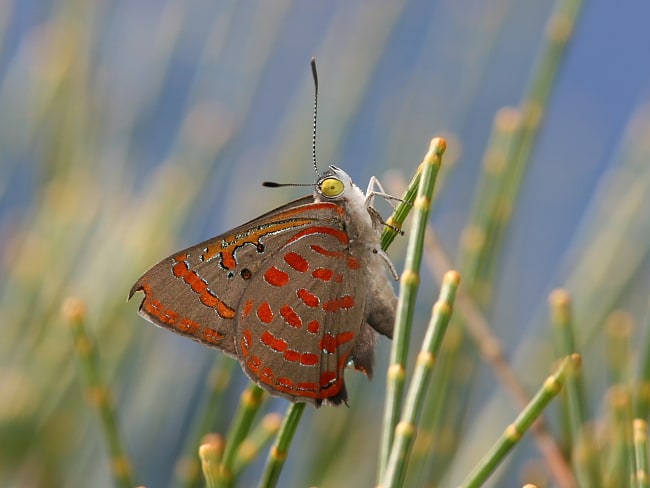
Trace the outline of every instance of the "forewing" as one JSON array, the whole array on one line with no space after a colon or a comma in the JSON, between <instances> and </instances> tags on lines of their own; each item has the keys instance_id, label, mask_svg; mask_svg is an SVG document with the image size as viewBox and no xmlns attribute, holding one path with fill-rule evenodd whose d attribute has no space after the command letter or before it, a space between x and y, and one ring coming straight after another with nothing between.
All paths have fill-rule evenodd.
<instances>
[{"instance_id":1,"label":"forewing","mask_svg":"<svg viewBox=\"0 0 650 488\"><path fill-rule=\"evenodd\" d=\"M242 366L249 376L263 388L294 401L303 401L319 405L323 402L338 404L346 400L344 369L349 361L363 321L366 292L365 287L365 270L351 253L348 238L339 215L341 208L334 206L330 217L297 232L275 251L274 259L265 261L242 296L237 324L236 346Z\"/></svg>"},{"instance_id":2,"label":"forewing","mask_svg":"<svg viewBox=\"0 0 650 488\"><path fill-rule=\"evenodd\" d=\"M289 203L228 232L173 254L148 270L132 287L129 298L137 291L143 291L145 295L139 309L140 315L159 326L190 338L205 345L217 348L232 356L236 356L235 339L235 319L240 298L260 268L290 236L332 215L331 204L315 204L312 197L305 197Z\"/></svg>"}]
</instances>

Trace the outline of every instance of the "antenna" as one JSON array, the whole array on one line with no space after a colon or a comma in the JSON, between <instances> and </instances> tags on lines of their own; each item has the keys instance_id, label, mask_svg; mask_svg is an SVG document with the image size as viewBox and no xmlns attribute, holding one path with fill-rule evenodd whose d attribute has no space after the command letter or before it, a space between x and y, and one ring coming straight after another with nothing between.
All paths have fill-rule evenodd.
<instances>
[{"instance_id":1,"label":"antenna","mask_svg":"<svg viewBox=\"0 0 650 488\"><path fill-rule=\"evenodd\" d=\"M311 66L315 92L314 95L314 104L313 123L312 146L312 156L314 169L317 175L321 177L320 173L317 166L316 151L316 140L317 118L318 96L318 78L316 65L316 61L313 56L311 59Z\"/></svg>"},{"instance_id":2,"label":"antenna","mask_svg":"<svg viewBox=\"0 0 650 488\"><path fill-rule=\"evenodd\" d=\"M316 137L317 115L318 93L318 79L315 58L311 57L311 66L314 85L315 92L314 101L313 126L312 143L312 156L314 169L319 178L323 177L318 170L316 158ZM264 181L261 186L275 188L289 186L314 186L314 184L278 183L279 182Z\"/></svg>"}]
</instances>

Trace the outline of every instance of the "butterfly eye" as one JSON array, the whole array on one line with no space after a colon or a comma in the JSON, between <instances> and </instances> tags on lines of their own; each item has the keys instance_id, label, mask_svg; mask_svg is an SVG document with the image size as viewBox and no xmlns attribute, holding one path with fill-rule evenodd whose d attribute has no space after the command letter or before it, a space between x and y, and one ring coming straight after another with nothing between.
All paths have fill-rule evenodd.
<instances>
[{"instance_id":1,"label":"butterfly eye","mask_svg":"<svg viewBox=\"0 0 650 488\"><path fill-rule=\"evenodd\" d=\"M327 197L335 197L340 195L344 191L344 186L341 180L334 178L325 178L320 184L320 190L323 195Z\"/></svg>"}]
</instances>

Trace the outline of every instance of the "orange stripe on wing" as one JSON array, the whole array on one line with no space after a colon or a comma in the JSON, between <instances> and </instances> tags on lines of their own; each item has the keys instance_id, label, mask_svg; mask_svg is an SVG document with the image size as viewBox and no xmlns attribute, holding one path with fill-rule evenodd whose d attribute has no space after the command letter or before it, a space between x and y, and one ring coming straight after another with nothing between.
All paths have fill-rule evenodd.
<instances>
[{"instance_id":1,"label":"orange stripe on wing","mask_svg":"<svg viewBox=\"0 0 650 488\"><path fill-rule=\"evenodd\" d=\"M317 234L325 234L330 235L338 239L342 244L348 244L349 240L347 234L342 230L324 226L314 226L299 232L294 235L288 242L289 243L294 242L308 235Z\"/></svg>"},{"instance_id":2,"label":"orange stripe on wing","mask_svg":"<svg viewBox=\"0 0 650 488\"><path fill-rule=\"evenodd\" d=\"M172 267L172 271L175 276L183 280L191 288L194 293L198 294L201 302L205 305L215 310L219 316L225 319L232 319L235 315L235 310L229 306L208 288L208 284L196 271L190 270L186 261L179 261L187 256L182 254L174 257L175 262Z\"/></svg>"},{"instance_id":3,"label":"orange stripe on wing","mask_svg":"<svg viewBox=\"0 0 650 488\"><path fill-rule=\"evenodd\" d=\"M236 250L247 244L260 245L260 239L269 234L273 234L312 224L315 218L311 218L304 217L304 208L298 207L295 209L290 209L273 216L273 221L262 221L258 224L235 234L224 235L220 242L207 247L201 257L202 261L209 261L217 257L221 256L221 265L226 269L233 269L237 264L235 257ZM313 210L314 206L309 208ZM316 209L320 207L319 204Z\"/></svg>"}]
</instances>

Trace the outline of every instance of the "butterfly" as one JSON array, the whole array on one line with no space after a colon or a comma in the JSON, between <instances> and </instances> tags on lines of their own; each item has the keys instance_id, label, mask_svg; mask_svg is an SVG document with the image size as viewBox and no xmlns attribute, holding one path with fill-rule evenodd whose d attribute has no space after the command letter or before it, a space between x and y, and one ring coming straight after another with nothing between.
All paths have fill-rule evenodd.
<instances>
[{"instance_id":1,"label":"butterfly","mask_svg":"<svg viewBox=\"0 0 650 488\"><path fill-rule=\"evenodd\" d=\"M371 376L377 333L392 338L397 298L385 269L395 270L380 246L381 219L370 204L374 195L371 188L366 196L343 170L331 165L315 184L315 193L286 204L226 233L175 253L151 268L132 287L129 298L139 291L145 292L139 314L154 324L219 350L239 360L244 371L257 384L272 394L297 402L340 404L347 401L344 370L350 361L355 368Z\"/></svg>"},{"instance_id":2,"label":"butterfly","mask_svg":"<svg viewBox=\"0 0 650 488\"><path fill-rule=\"evenodd\" d=\"M332 166L321 176L316 168L315 151L316 101L314 115L314 166L318 176L313 194L288 203L227 232L173 254L148 270L130 289L129 300L137 291L145 294L138 313L156 325L221 351L239 360L245 373L264 390L294 402L308 402L314 405L348 403L343 371L350 365L371 377L377 333L392 338L397 300L387 270L396 278L395 268L379 245L383 220L372 206L373 196L380 195L389 198L373 176L365 195L342 169ZM312 59L312 70L317 93L315 65Z\"/></svg>"}]
</instances>

